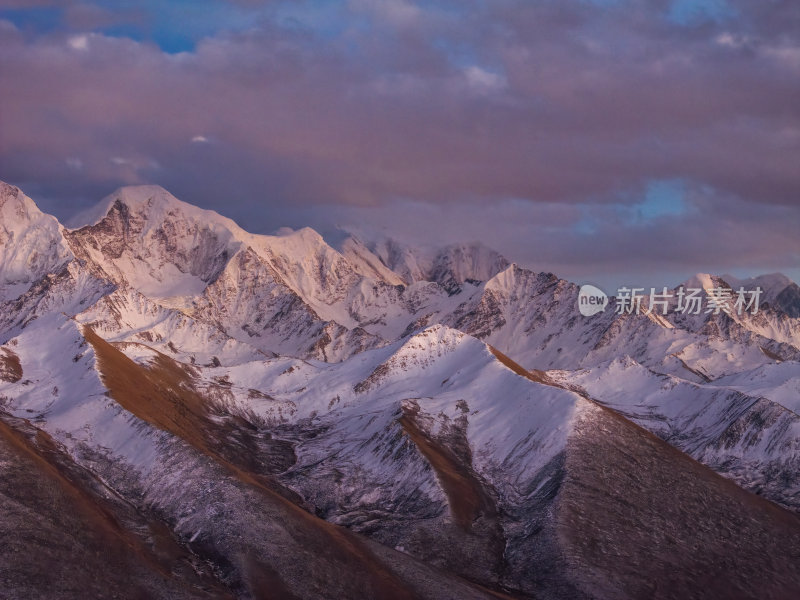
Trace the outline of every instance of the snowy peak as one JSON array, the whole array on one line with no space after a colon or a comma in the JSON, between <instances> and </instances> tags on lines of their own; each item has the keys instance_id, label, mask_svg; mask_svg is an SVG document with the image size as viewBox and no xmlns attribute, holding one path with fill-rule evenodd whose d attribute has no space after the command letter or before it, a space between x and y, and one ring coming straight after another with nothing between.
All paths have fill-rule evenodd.
<instances>
[{"instance_id":1,"label":"snowy peak","mask_svg":"<svg viewBox=\"0 0 800 600\"><path fill-rule=\"evenodd\" d=\"M213 212L201 209L180 201L158 186L125 187L107 197L93 212L83 217L89 224L69 232L69 237L76 254L98 266L105 276L119 285L135 288L146 296L158 299L194 295L202 292L206 284L216 278L229 260L243 245L239 240L248 236L234 222Z\"/></svg>"},{"instance_id":2,"label":"snowy peak","mask_svg":"<svg viewBox=\"0 0 800 600\"><path fill-rule=\"evenodd\" d=\"M234 255L249 248L250 253L259 260L269 264L295 292L313 299L318 293L316 287L336 287L336 282L327 281L348 270L341 255L327 245L315 230L307 228L277 236L256 235L248 233L231 220L213 211L205 210L178 200L163 188L156 186L123 187L106 198L94 211L81 218L90 224L74 230L75 237L83 239L86 245L99 250L103 257L115 261L120 276L149 296L161 298L176 291L174 286L166 286L167 281L180 282L188 286L187 294L196 294L204 289L200 282L208 283L216 279ZM194 282L176 274L175 270L199 280ZM140 272L133 280L125 275ZM323 278L318 286L311 280Z\"/></svg>"},{"instance_id":3,"label":"snowy peak","mask_svg":"<svg viewBox=\"0 0 800 600\"><path fill-rule=\"evenodd\" d=\"M71 229L75 230L83 227L97 225L106 218L116 218L121 214L133 219L145 222L149 228L157 228L161 223L170 220L201 222L218 229L228 229L232 235L245 233L234 221L220 215L214 211L203 209L180 200L159 185L139 185L120 188L102 200L95 206L73 218L69 223Z\"/></svg>"},{"instance_id":4,"label":"snowy peak","mask_svg":"<svg viewBox=\"0 0 800 600\"><path fill-rule=\"evenodd\" d=\"M768 305L793 318L800 317L800 287L785 275L781 273L770 273L748 278L741 279L729 274L718 276L707 274L698 274L686 281L683 286L687 288L701 288L707 292L716 287L730 288L735 291L741 288L752 290L761 289L759 300L760 305Z\"/></svg>"},{"instance_id":5,"label":"snowy peak","mask_svg":"<svg viewBox=\"0 0 800 600\"><path fill-rule=\"evenodd\" d=\"M380 387L389 389L398 385L408 387L410 382L416 395L431 395L441 391L443 381L460 372L473 374L495 360L486 345L476 339L457 330L441 325L434 325L420 331L405 340L390 347L391 355L376 367L368 377L357 384L354 388L358 394Z\"/></svg>"},{"instance_id":6,"label":"snowy peak","mask_svg":"<svg viewBox=\"0 0 800 600\"><path fill-rule=\"evenodd\" d=\"M33 282L45 275L57 271L73 258L62 233L62 228L55 218L41 212L32 200L23 193L19 188L0 182L0 301L14 299L27 290Z\"/></svg>"},{"instance_id":7,"label":"snowy peak","mask_svg":"<svg viewBox=\"0 0 800 600\"><path fill-rule=\"evenodd\" d=\"M18 187L0 181L0 211L4 218L4 223L12 222L14 216L14 212L17 212L15 221L25 218L25 208L36 207L32 200L25 195Z\"/></svg>"},{"instance_id":8,"label":"snowy peak","mask_svg":"<svg viewBox=\"0 0 800 600\"><path fill-rule=\"evenodd\" d=\"M773 301L785 289L796 284L784 274L778 272L747 278L738 278L729 274L719 276L706 273L699 273L685 281L682 285L687 288L692 287L707 290L717 287L726 287L737 291L741 287L747 290L753 290L760 286L762 293L762 300Z\"/></svg>"},{"instance_id":9,"label":"snowy peak","mask_svg":"<svg viewBox=\"0 0 800 600\"><path fill-rule=\"evenodd\" d=\"M529 294L528 298L532 299L542 289L557 286L559 291L564 294L577 296L578 286L565 280L560 279L552 273L536 273L520 267L515 263L511 263L491 277L487 282L485 288L486 290L502 294L508 294L523 289Z\"/></svg>"},{"instance_id":10,"label":"snowy peak","mask_svg":"<svg viewBox=\"0 0 800 600\"><path fill-rule=\"evenodd\" d=\"M715 288L726 287L732 287L729 283L721 277L706 273L697 273L681 284L686 289L692 288L701 289L707 292Z\"/></svg>"},{"instance_id":11,"label":"snowy peak","mask_svg":"<svg viewBox=\"0 0 800 600\"><path fill-rule=\"evenodd\" d=\"M51 228L58 223L55 218L41 212L32 199L25 195L19 188L0 181L0 228L6 233L22 231L32 226L40 226Z\"/></svg>"},{"instance_id":12,"label":"snowy peak","mask_svg":"<svg viewBox=\"0 0 800 600\"><path fill-rule=\"evenodd\" d=\"M761 303L767 303L794 318L800 317L800 286L782 273L772 273L744 279L739 279L730 275L724 275L723 279L729 283L734 290L742 287L747 290L753 290L760 286L762 291L761 298Z\"/></svg>"},{"instance_id":13,"label":"snowy peak","mask_svg":"<svg viewBox=\"0 0 800 600\"><path fill-rule=\"evenodd\" d=\"M458 330L440 324L436 324L426 328L407 339L393 356L403 359L413 356L426 359L435 356L442 356L454 350L462 343L470 344L476 348L485 346L484 344Z\"/></svg>"},{"instance_id":14,"label":"snowy peak","mask_svg":"<svg viewBox=\"0 0 800 600\"><path fill-rule=\"evenodd\" d=\"M722 279L728 283L734 290L743 287L748 290L760 287L765 298L772 299L776 297L786 288L795 283L785 275L781 273L771 273L769 274L763 274L755 277L740 279L728 274L723 275Z\"/></svg>"},{"instance_id":15,"label":"snowy peak","mask_svg":"<svg viewBox=\"0 0 800 600\"><path fill-rule=\"evenodd\" d=\"M470 281L486 281L507 268L510 264L503 256L479 242L475 242L467 244L454 244L441 249L436 256L428 274L430 280L438 282L450 291L459 289L461 284Z\"/></svg>"},{"instance_id":16,"label":"snowy peak","mask_svg":"<svg viewBox=\"0 0 800 600\"><path fill-rule=\"evenodd\" d=\"M340 245L338 249L341 253L359 273L364 276L385 281L391 285L404 285L409 283L409 279L405 279L385 265L383 261L375 254L358 238L351 236L345 239Z\"/></svg>"},{"instance_id":17,"label":"snowy peak","mask_svg":"<svg viewBox=\"0 0 800 600\"><path fill-rule=\"evenodd\" d=\"M465 282L479 282L486 281L506 268L510 263L499 253L479 242L464 243L441 246L421 246L404 243L394 238L386 237L370 240L367 235L361 233L357 235L352 234L339 244L340 250L347 255L357 255L359 263L367 263L369 269L382 272L388 269L400 281L408 285L416 282L425 281L440 283L449 293L457 293Z\"/></svg>"},{"instance_id":18,"label":"snowy peak","mask_svg":"<svg viewBox=\"0 0 800 600\"><path fill-rule=\"evenodd\" d=\"M401 277L405 283L409 284L419 281L426 280L426 272L432 260L432 250L412 247L390 237L368 242L368 247L386 266Z\"/></svg>"}]
</instances>

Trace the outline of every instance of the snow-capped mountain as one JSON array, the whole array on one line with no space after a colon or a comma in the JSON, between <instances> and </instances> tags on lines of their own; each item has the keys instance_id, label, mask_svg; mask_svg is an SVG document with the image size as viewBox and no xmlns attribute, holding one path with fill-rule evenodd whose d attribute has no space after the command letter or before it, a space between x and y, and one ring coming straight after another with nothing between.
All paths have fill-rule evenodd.
<instances>
[{"instance_id":1,"label":"snow-capped mountain","mask_svg":"<svg viewBox=\"0 0 800 600\"><path fill-rule=\"evenodd\" d=\"M494 250L478 242L440 246L418 246L386 236L371 236L363 232L351 233L342 229L340 241L334 246L353 262L360 261L370 265L376 263L375 258L379 259L377 263L382 271L389 270L390 276L407 285L420 281L432 281L440 284L452 293L457 292L463 283L469 281L486 281L509 266L508 260Z\"/></svg>"},{"instance_id":2,"label":"snow-capped mountain","mask_svg":"<svg viewBox=\"0 0 800 600\"><path fill-rule=\"evenodd\" d=\"M12 186L0 185L0 481L1 577L9 597L288 598L789 598L800 594L800 454L800 321L778 299L795 285L774 274L746 282L698 275L697 285L762 285L767 300L757 314L617 314L612 308L587 318L577 311L578 286L550 274L527 271L477 243L421 250L394 241L347 234L333 246L310 228L269 236L250 234L227 218L180 201L159 187L121 188L65 228Z\"/></svg>"},{"instance_id":3,"label":"snow-capped mountain","mask_svg":"<svg viewBox=\"0 0 800 600\"><path fill-rule=\"evenodd\" d=\"M781 273L773 273L751 278L739 279L731 275L723 275L722 279L735 289L742 287L746 289L754 289L758 287L763 289L764 300L792 317L800 317L800 286Z\"/></svg>"},{"instance_id":4,"label":"snow-capped mountain","mask_svg":"<svg viewBox=\"0 0 800 600\"><path fill-rule=\"evenodd\" d=\"M28 290L32 283L46 274L59 271L62 266L73 258L62 234L62 227L54 217L42 213L30 198L24 195L19 189L0 182L0 301L13 300Z\"/></svg>"}]
</instances>

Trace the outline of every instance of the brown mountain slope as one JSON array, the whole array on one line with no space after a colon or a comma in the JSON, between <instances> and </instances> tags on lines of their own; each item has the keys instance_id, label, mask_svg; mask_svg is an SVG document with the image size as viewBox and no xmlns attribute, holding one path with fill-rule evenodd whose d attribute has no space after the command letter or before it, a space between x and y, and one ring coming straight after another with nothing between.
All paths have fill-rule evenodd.
<instances>
[{"instance_id":1,"label":"brown mountain slope","mask_svg":"<svg viewBox=\"0 0 800 600\"><path fill-rule=\"evenodd\" d=\"M254 468L244 457L230 457L219 451L215 420L210 418L213 406L193 388L191 371L161 354L149 368L138 364L86 327L83 333L96 352L101 376L111 395L121 406L139 418L187 442L197 451L212 459L224 478L229 479L249 499L249 518L256 518L267 526L274 538L234 541L227 546L213 541L208 556L209 560L220 560L229 565L229 581L245 598L373 598L377 599L414 598L486 598L495 596L453 576L425 566L402 553L381 551L381 559L360 536L314 516L290 500L293 494ZM230 509L231 523L218 522L214 524L229 533L243 527L235 510Z\"/></svg>"},{"instance_id":2,"label":"brown mountain slope","mask_svg":"<svg viewBox=\"0 0 800 600\"><path fill-rule=\"evenodd\" d=\"M795 515L743 489L611 411L595 405L583 412L566 450L566 474L557 503L557 532L575 578L588 595L606 598L709 598L787 599L800 597L800 520Z\"/></svg>"},{"instance_id":3,"label":"brown mountain slope","mask_svg":"<svg viewBox=\"0 0 800 600\"><path fill-rule=\"evenodd\" d=\"M0 598L106 599L111 598L151 599L226 598L233 597L210 577L201 573L202 565L177 544L159 521L146 518L118 499L103 495L102 486L66 456L51 438L22 420L0 413L0 561Z\"/></svg>"}]
</instances>

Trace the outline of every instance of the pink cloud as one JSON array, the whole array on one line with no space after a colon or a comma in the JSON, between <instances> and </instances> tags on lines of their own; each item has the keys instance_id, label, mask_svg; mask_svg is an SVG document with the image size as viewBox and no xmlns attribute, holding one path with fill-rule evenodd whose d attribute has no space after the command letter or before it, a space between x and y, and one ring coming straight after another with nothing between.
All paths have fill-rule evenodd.
<instances>
[{"instance_id":1,"label":"pink cloud","mask_svg":"<svg viewBox=\"0 0 800 600\"><path fill-rule=\"evenodd\" d=\"M472 231L508 199L520 199L531 218L514 217L538 231L536 252L565 267L585 256L615 265L642 254L663 264L691 261L711 240L690 218L658 221L656 231L631 230L631 246L619 251L573 252L569 248L617 237L611 213L602 215L594 238L541 223L556 216L551 206L620 203L636 196L648 180L681 178L707 188L716 202L702 214L720 224L710 256L746 261L790 261L798 252L790 232L797 225L800 182L800 86L793 58L800 43L798 32L784 25L797 13L790 3L777 3L784 21L757 7L744 12L743 22L682 29L667 23L651 5L602 10L587 3L524 3L503 1L481 10L469 3L458 13L405 2L354 3L350 8L399 19L391 28L350 29L333 38L267 24L241 34L223 34L200 41L195 52L169 56L153 44L94 34L75 49L73 31L30 37L19 33L0 37L0 178L38 185L56 199L61 181L70 194L133 181L160 181L188 200L213 205L221 193L239 199L232 211L286 211L293 207L397 206L398 199L424 203L453 217L454 225ZM524 230L507 223L489 223L482 233L533 259ZM674 252L637 254L633 248L649 238ZM736 243L748 230L757 231L751 249ZM186 143L201 136L214 144ZM82 169L68 166L79 155ZM748 43L718 43L724 38ZM129 161L114 165L113 156Z\"/></svg>"}]
</instances>

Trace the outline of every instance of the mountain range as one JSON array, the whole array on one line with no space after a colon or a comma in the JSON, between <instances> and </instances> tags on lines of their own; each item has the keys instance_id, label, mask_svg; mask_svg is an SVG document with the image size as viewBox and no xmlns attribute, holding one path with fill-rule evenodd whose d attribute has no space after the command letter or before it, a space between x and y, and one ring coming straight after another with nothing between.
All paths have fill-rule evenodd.
<instances>
[{"instance_id":1,"label":"mountain range","mask_svg":"<svg viewBox=\"0 0 800 600\"><path fill-rule=\"evenodd\" d=\"M619 314L611 308L587 318L578 311L579 286L554 275L525 269L477 242L424 250L395 240L344 234L331 243L311 229L255 236L225 217L180 201L159 186L122 187L65 227L14 186L0 184L0 580L8 598L428 598L432 599L509 598L795 598L800 589L800 286L778 273L746 280L700 273L686 284L706 288L762 288L759 311Z\"/></svg>"}]
</instances>

